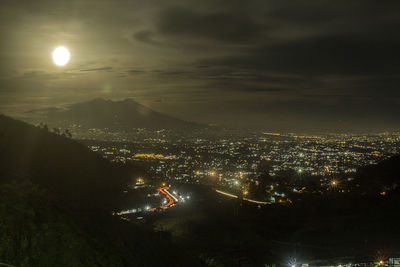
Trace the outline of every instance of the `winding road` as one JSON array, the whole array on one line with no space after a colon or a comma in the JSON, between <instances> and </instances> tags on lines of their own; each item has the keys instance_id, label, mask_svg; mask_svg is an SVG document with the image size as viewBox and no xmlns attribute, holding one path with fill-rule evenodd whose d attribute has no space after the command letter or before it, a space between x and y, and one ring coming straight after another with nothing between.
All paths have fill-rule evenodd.
<instances>
[{"instance_id":1,"label":"winding road","mask_svg":"<svg viewBox=\"0 0 400 267\"><path fill-rule=\"evenodd\" d=\"M174 196L167 190L170 188L166 187L162 187L157 189L159 190L158 191L164 195L165 195L169 202L166 204L159 207L165 209L170 207L174 205L178 202L178 199Z\"/></svg>"}]
</instances>

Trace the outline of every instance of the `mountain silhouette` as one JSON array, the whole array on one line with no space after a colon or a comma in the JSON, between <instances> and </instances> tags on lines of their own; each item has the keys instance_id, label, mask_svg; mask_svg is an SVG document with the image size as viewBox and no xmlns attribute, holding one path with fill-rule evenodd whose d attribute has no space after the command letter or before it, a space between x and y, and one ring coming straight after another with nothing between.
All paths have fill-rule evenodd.
<instances>
[{"instance_id":1,"label":"mountain silhouette","mask_svg":"<svg viewBox=\"0 0 400 267\"><path fill-rule=\"evenodd\" d=\"M105 100L101 98L97 98L90 101L73 104L64 110L58 109L48 109L35 112L44 114L44 120L49 124L62 127L69 124L77 124L87 128L107 128L113 130L128 130L134 128L143 128L155 130L168 129L181 130L194 129L202 127L200 124L192 123L157 112L131 99L127 99L120 101Z\"/></svg>"}]
</instances>

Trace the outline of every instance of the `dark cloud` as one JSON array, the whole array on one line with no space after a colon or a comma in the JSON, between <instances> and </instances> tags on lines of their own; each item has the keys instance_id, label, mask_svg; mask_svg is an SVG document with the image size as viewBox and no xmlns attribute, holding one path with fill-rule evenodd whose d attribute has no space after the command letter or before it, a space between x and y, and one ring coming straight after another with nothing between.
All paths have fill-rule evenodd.
<instances>
[{"instance_id":1,"label":"dark cloud","mask_svg":"<svg viewBox=\"0 0 400 267\"><path fill-rule=\"evenodd\" d=\"M187 71L181 71L176 70L172 71L158 71L159 75L174 76L181 76L185 75L185 76L189 74L193 74L195 72Z\"/></svg>"},{"instance_id":2,"label":"dark cloud","mask_svg":"<svg viewBox=\"0 0 400 267\"><path fill-rule=\"evenodd\" d=\"M127 70L126 73L130 75L136 75L145 74L146 72L145 70L131 69L129 70Z\"/></svg>"},{"instance_id":3,"label":"dark cloud","mask_svg":"<svg viewBox=\"0 0 400 267\"><path fill-rule=\"evenodd\" d=\"M133 35L134 39L138 40L138 41L153 45L161 45L161 42L157 41L153 39L154 37L154 33L150 31L141 31L137 32Z\"/></svg>"},{"instance_id":4,"label":"dark cloud","mask_svg":"<svg viewBox=\"0 0 400 267\"><path fill-rule=\"evenodd\" d=\"M400 67L400 54L399 49L400 41L394 40L390 42L383 42L379 40L366 40L354 35L334 35L336 36L320 37L304 39L298 41L286 42L275 45L257 47L248 51L243 55L238 56L234 55L218 58L214 57L199 60L198 64L203 64L234 67L239 68L276 71L282 72L304 74L346 74L351 75L374 74L394 74L399 73Z\"/></svg>"},{"instance_id":5,"label":"dark cloud","mask_svg":"<svg viewBox=\"0 0 400 267\"><path fill-rule=\"evenodd\" d=\"M93 72L100 71L111 71L113 68L109 66L105 66L107 67L92 68L88 69L83 69L79 71L84 72L91 72L95 71Z\"/></svg>"},{"instance_id":6,"label":"dark cloud","mask_svg":"<svg viewBox=\"0 0 400 267\"><path fill-rule=\"evenodd\" d=\"M157 29L161 34L170 36L183 38L187 37L198 38L205 38L222 42L241 43L247 43L253 41L266 31L267 27L254 21L251 16L246 15L242 12L233 13L210 13L206 14L198 13L190 9L186 9L173 7L162 11L157 22Z\"/></svg>"}]
</instances>

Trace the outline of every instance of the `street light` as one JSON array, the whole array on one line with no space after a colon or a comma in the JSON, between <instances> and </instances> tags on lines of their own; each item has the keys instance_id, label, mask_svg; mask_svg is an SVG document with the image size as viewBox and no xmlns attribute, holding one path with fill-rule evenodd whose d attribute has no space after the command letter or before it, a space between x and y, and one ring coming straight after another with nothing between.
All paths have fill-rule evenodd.
<instances>
[{"instance_id":1,"label":"street light","mask_svg":"<svg viewBox=\"0 0 400 267\"><path fill-rule=\"evenodd\" d=\"M290 260L288 265L291 267L296 267L297 262L296 259L292 259Z\"/></svg>"}]
</instances>

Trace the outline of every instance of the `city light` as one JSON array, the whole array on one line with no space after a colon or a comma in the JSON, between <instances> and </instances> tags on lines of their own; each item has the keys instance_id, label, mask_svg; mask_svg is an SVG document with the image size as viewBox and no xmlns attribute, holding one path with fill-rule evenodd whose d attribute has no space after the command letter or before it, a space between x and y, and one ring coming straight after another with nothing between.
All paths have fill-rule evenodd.
<instances>
[{"instance_id":1,"label":"city light","mask_svg":"<svg viewBox=\"0 0 400 267\"><path fill-rule=\"evenodd\" d=\"M221 185L226 185L230 183L234 185L240 185L235 180L247 182L247 179L254 179L255 185L259 184L258 178L261 173L259 169L254 169L255 165L259 166L262 160L268 159L271 165L269 175L275 176L282 171L294 170L300 175L308 173L314 176L320 176L343 173L351 175L356 172L356 166L373 164L388 156L387 147L394 147L392 151L400 151L395 144L400 139L400 134L383 135L379 134L368 136L367 142L364 135L347 135L333 134L322 136L287 134L280 135L281 141L266 139L264 134L260 133L249 139L213 140L201 139L201 142L193 142L189 141L181 147L183 154L170 157L167 161L153 150L152 154L149 146L145 143L139 145L138 151L145 151L149 154L134 154L128 153L126 147L110 146L97 144L90 146L91 150L96 151L112 161L120 161L124 162L132 160L143 162L148 162L148 158L155 158L150 172L152 176L165 178L169 181L176 180L199 184L211 182L201 179L207 176L220 177L215 182ZM169 149L179 145L172 140L162 139L152 139L157 141L161 146ZM361 148L366 151L362 156L354 150L354 147ZM327 162L321 163L314 156L319 154ZM340 186L335 182L329 181L328 186ZM212 158L203 156L204 150ZM234 154L234 159L226 160ZM271 146L265 146L266 141ZM374 147L370 144L380 144ZM167 182L161 185L166 186Z\"/></svg>"},{"instance_id":2,"label":"city light","mask_svg":"<svg viewBox=\"0 0 400 267\"><path fill-rule=\"evenodd\" d=\"M158 154L150 153L148 154L135 154L134 156L135 158L152 159L156 159L160 160L160 159L164 160L168 160L176 158L176 156L175 155L171 156L165 156L161 154Z\"/></svg>"},{"instance_id":3,"label":"city light","mask_svg":"<svg viewBox=\"0 0 400 267\"><path fill-rule=\"evenodd\" d=\"M296 259L291 259L288 264L290 267L296 267L297 266L297 262Z\"/></svg>"}]
</instances>

